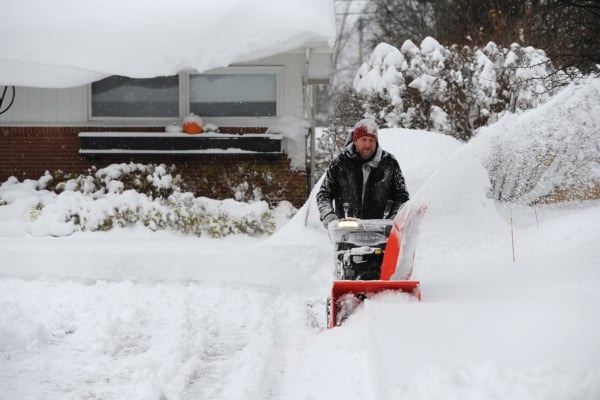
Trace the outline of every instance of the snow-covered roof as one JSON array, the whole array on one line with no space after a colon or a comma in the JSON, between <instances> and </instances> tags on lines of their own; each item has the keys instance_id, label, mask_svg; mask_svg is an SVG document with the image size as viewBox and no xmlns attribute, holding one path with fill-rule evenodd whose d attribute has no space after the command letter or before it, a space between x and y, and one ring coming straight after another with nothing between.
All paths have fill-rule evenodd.
<instances>
[{"instance_id":1,"label":"snow-covered roof","mask_svg":"<svg viewBox=\"0 0 600 400\"><path fill-rule=\"evenodd\" d=\"M57 0L50 2L35 0L4 0L2 6L2 22L0 28L0 85L43 87L68 87L89 83L111 75L120 75L138 78L171 75L184 70L204 71L240 62L249 61L301 48L312 47L333 47L335 38L335 21L333 0L177 0L149 2L145 0Z\"/></svg>"}]
</instances>

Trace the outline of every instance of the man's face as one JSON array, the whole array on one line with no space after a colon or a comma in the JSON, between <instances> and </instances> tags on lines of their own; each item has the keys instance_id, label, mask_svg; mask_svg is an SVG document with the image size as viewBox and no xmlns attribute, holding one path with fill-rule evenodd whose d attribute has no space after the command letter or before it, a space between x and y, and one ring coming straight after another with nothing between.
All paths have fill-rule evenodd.
<instances>
[{"instance_id":1,"label":"man's face","mask_svg":"<svg viewBox=\"0 0 600 400\"><path fill-rule=\"evenodd\" d=\"M372 158L375 152L377 145L377 141L374 137L367 135L361 137L354 141L354 144L357 152L363 160L368 160Z\"/></svg>"}]
</instances>

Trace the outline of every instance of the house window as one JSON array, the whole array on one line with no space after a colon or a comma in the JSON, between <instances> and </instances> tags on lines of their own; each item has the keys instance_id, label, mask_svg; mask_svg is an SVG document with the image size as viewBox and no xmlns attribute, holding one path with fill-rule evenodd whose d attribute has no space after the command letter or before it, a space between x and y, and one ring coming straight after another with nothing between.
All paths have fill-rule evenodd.
<instances>
[{"instance_id":1,"label":"house window","mask_svg":"<svg viewBox=\"0 0 600 400\"><path fill-rule=\"evenodd\" d=\"M206 117L271 117L277 115L277 80L275 74L205 74L201 75L191 75L189 79L190 105L190 112Z\"/></svg>"},{"instance_id":2,"label":"house window","mask_svg":"<svg viewBox=\"0 0 600 400\"><path fill-rule=\"evenodd\" d=\"M92 97L91 105L92 117L132 117L136 118L159 117L176 118L180 117L179 100L179 76L173 76L142 79L135 79L118 76L111 76L92 84Z\"/></svg>"},{"instance_id":3,"label":"house window","mask_svg":"<svg viewBox=\"0 0 600 400\"><path fill-rule=\"evenodd\" d=\"M97 120L117 118L134 122L146 119L177 120L190 113L210 118L217 122L226 120L231 123L231 118L239 122L246 118L255 119L275 117L285 112L283 108L283 67L267 66L235 66L219 69L208 73L196 74L183 72L176 76L136 79L119 76L110 76L91 85L91 99L90 104L91 118Z\"/></svg>"}]
</instances>

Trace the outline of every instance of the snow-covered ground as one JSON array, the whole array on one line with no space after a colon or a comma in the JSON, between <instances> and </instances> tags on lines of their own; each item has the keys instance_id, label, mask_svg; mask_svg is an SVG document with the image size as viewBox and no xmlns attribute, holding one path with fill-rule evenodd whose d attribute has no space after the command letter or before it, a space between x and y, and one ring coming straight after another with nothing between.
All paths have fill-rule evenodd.
<instances>
[{"instance_id":1,"label":"snow-covered ground","mask_svg":"<svg viewBox=\"0 0 600 400\"><path fill-rule=\"evenodd\" d=\"M570 399L591 400L600 399L600 246L600 201L591 201L532 207L501 204L490 199L488 177L480 162L485 140L462 144L447 136L427 132L389 129L381 131L381 144L397 156L405 174L413 203L429 206L420 233L414 276L422 282L423 301L419 302L401 293L383 293L367 301L341 327L325 330L325 302L332 278L332 249L326 232L319 223L313 194L292 220L281 220L278 231L270 237L255 238L240 236L217 239L151 231L138 227L102 232L77 232L65 238L27 235L29 220L0 212L0 399L157 399L375 399ZM30 192L22 190L23 200L12 186L11 202L25 201Z\"/></svg>"}]
</instances>

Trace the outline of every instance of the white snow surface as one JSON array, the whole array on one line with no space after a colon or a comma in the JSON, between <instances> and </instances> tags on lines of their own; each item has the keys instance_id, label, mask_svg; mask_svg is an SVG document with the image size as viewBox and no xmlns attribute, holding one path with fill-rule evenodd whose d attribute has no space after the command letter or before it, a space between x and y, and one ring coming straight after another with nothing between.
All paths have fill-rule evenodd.
<instances>
[{"instance_id":1,"label":"white snow surface","mask_svg":"<svg viewBox=\"0 0 600 400\"><path fill-rule=\"evenodd\" d=\"M139 0L92 0L88 1L58 0L48 3L35 0L3 0L1 9L4 22L0 26L0 85L47 87L66 87L83 85L114 74L138 78L172 75L184 70L204 71L240 62L249 61L308 46L333 46L335 39L335 21L333 0L221 0L217 2L205 0L177 0L154 2Z\"/></svg>"},{"instance_id":2,"label":"white snow surface","mask_svg":"<svg viewBox=\"0 0 600 400\"><path fill-rule=\"evenodd\" d=\"M600 246L600 201L566 203L534 207L501 204L488 197L489 181L482 163L485 140L464 144L442 134L398 129L380 129L380 144L397 156L406 177L413 204L429 207L421 226L413 277L421 281L423 297L421 302L400 293L383 293L367 300L341 327L325 329L325 302L333 277L333 249L319 221L313 194L291 220L281 216L276 233L269 237L236 236L219 239L151 231L138 227L102 232L76 232L67 237L31 236L27 221L0 211L0 399L159 399L359 399L363 400L414 399L562 399L595 400L600 398ZM9 202L13 210L26 209L33 204L28 186L19 191L12 185ZM542 113L528 113L527 118L540 116L535 129L550 129ZM492 126L482 134L494 135Z\"/></svg>"}]
</instances>

